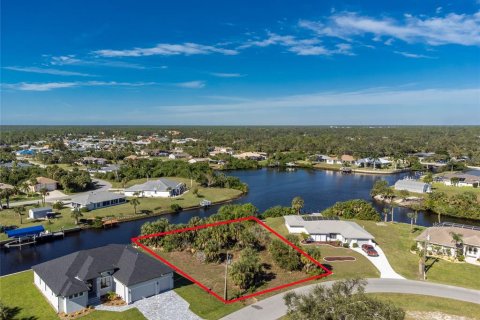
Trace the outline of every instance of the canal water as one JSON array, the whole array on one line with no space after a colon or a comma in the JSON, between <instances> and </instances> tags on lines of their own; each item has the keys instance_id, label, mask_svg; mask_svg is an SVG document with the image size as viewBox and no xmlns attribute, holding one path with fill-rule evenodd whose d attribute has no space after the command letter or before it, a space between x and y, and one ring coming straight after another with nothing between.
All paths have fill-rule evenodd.
<instances>
[{"instance_id":1,"label":"canal water","mask_svg":"<svg viewBox=\"0 0 480 320\"><path fill-rule=\"evenodd\" d=\"M409 174L406 173L393 175L367 175L357 174L345 175L338 172L318 170L306 170L300 169L292 172L273 169L262 169L258 170L233 171L228 174L238 177L249 185L250 193L232 203L240 203L251 202L261 211L276 205L289 206L294 196L301 196L305 202L304 212L318 212L340 201L359 198L371 201L369 193L375 181L379 179L385 179L391 184ZM148 221L157 220L159 216L150 218L122 223L117 227L106 230L99 230L91 229L66 236L65 239L30 247L19 249L0 250L0 276L28 269L34 265L46 261L83 249L88 249L113 243L128 244L131 238L139 235L141 225ZM192 216L206 217L216 212L218 208L214 206L206 210L200 209L161 216L166 218L172 223L186 223ZM429 226L437 221L437 216L423 212L418 215L417 224L425 226ZM410 222L407 216L409 209L403 208L397 208L394 215L395 221ZM472 224L472 221L444 217L444 221ZM373 203L380 213L384 206L380 203Z\"/></svg>"}]
</instances>

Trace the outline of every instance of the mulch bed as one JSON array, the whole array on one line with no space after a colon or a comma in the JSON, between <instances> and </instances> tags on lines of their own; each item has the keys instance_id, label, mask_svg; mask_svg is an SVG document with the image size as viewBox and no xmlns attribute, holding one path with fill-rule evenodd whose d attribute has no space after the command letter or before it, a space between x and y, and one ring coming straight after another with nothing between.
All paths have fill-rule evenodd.
<instances>
[{"instance_id":1,"label":"mulch bed","mask_svg":"<svg viewBox=\"0 0 480 320\"><path fill-rule=\"evenodd\" d=\"M349 256L327 256L329 257L325 257L322 259L328 262L341 261L353 261L357 260L353 257Z\"/></svg>"}]
</instances>

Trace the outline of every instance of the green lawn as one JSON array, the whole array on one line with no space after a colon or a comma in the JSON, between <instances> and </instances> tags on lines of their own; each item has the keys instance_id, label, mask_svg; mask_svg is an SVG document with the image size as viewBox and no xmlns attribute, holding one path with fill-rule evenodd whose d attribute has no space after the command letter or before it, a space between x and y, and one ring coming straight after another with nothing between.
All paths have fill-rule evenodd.
<instances>
[{"instance_id":1,"label":"green lawn","mask_svg":"<svg viewBox=\"0 0 480 320\"><path fill-rule=\"evenodd\" d=\"M218 188L208 188L200 187L194 181L194 186L198 186L199 192L199 196L195 196L191 191L187 192L180 197L174 198L139 198L140 204L137 208L137 213L146 210L154 214L171 213L170 206L175 203L179 204L183 208L198 206L201 199L207 199L213 202L219 202L229 200L241 196L241 191L232 189ZM47 230L54 231L64 228L75 227L75 221L71 216L71 208L65 208L59 211L60 215L55 219L51 219L51 222L43 221L32 221L26 219L27 215L23 216L23 224L21 225L17 214L11 209L0 211L0 225L16 225L20 227L24 227L42 224ZM119 217L134 215L134 207L127 202L126 204L94 210L89 212L83 213L83 218L106 217L112 216ZM187 183L190 187L190 180L178 178L170 178ZM0 240L6 239L6 236L3 232L0 236ZM138 215L141 217L146 215Z\"/></svg>"},{"instance_id":2,"label":"green lawn","mask_svg":"<svg viewBox=\"0 0 480 320\"><path fill-rule=\"evenodd\" d=\"M0 278L0 291L1 301L9 308L14 310L14 315L12 320L20 319L39 320L51 320L59 319L53 308L46 299L33 284L33 271L28 271L6 276ZM80 319L87 319L105 320L112 319L126 319L141 320L145 318L136 308L128 311L119 313L115 312L95 311L88 315Z\"/></svg>"},{"instance_id":3,"label":"green lawn","mask_svg":"<svg viewBox=\"0 0 480 320\"><path fill-rule=\"evenodd\" d=\"M480 319L480 304L469 303L456 300L436 297L419 295L405 294L375 293L377 294L369 294L383 301L389 301L409 312L415 311L426 312L440 312L451 315L468 317L469 318ZM407 314L406 320L419 320L418 315Z\"/></svg>"},{"instance_id":4,"label":"green lawn","mask_svg":"<svg viewBox=\"0 0 480 320\"><path fill-rule=\"evenodd\" d=\"M363 221L357 220L356 222L365 228L370 233L375 236L375 240L385 253L394 270L398 273L410 279L419 279L418 266L419 259L418 255L410 253L410 247L414 242L414 238L421 233L422 228L418 226L414 233L410 233L410 225L401 223L386 223L385 225L370 221ZM441 260L428 259L427 266L432 265L427 274L427 280L429 281L476 289L480 289L480 267L465 263L455 263Z\"/></svg>"}]
</instances>

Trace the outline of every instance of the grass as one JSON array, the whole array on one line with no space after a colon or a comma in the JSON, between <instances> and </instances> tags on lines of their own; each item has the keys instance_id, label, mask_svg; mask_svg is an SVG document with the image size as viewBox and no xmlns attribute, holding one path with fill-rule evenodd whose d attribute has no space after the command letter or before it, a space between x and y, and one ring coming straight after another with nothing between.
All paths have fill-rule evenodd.
<instances>
[{"instance_id":1,"label":"grass","mask_svg":"<svg viewBox=\"0 0 480 320\"><path fill-rule=\"evenodd\" d=\"M198 186L194 181L193 187L197 186L199 191L197 197L190 191L177 198L139 198L140 203L137 207L137 213L145 210L154 214L172 213L170 206L175 203L180 205L183 208L198 206L201 199L207 199L213 202L218 202L225 201L239 197L242 193L238 190L221 188L206 188ZM65 208L59 211L59 215L54 219L49 222L42 220L37 221L27 220L27 210L34 206L28 206L23 218L24 222L21 226L20 221L17 214L12 209L8 209L0 211L0 225L16 225L20 227L24 227L43 224L46 230L55 231L64 228L75 227L75 221L71 216L71 208ZM83 218L106 217L120 217L130 215L134 215L134 207L127 202L126 204L94 210L89 212L83 213ZM187 183L190 187L190 180L178 178L170 178L170 179ZM6 236L3 232L0 236L0 240L6 239ZM139 218L146 217L145 215L138 215Z\"/></svg>"},{"instance_id":2,"label":"grass","mask_svg":"<svg viewBox=\"0 0 480 320\"><path fill-rule=\"evenodd\" d=\"M423 229L422 227L415 227L413 234L410 230L410 225L402 223L393 223L380 224L370 221L355 221L362 226L370 233L375 236L375 240L385 253L391 265L396 272L407 278L417 280L419 279L418 264L420 256L410 253L410 248L414 242L414 238L420 234ZM480 267L466 263L455 263L443 260L428 259L427 266L431 266L427 273L427 281L476 289L480 289Z\"/></svg>"},{"instance_id":3,"label":"grass","mask_svg":"<svg viewBox=\"0 0 480 320\"><path fill-rule=\"evenodd\" d=\"M0 286L1 300L8 308L15 309L15 314L12 319L35 319L50 320L59 319L53 308L46 299L33 284L33 271L27 271L0 278ZM142 320L146 318L136 309L132 309L125 312L117 313L118 312L95 311L79 319L99 319L97 320L122 319Z\"/></svg>"},{"instance_id":4,"label":"grass","mask_svg":"<svg viewBox=\"0 0 480 320\"><path fill-rule=\"evenodd\" d=\"M480 319L480 304L464 302L452 299L434 297L430 296L407 294L376 293L374 294L368 294L382 301L389 301L393 303L398 307L400 307L407 311L413 312L417 311L422 312L440 312L451 315L458 316L462 316L476 319ZM419 319L418 315L407 314L406 320Z\"/></svg>"}]
</instances>

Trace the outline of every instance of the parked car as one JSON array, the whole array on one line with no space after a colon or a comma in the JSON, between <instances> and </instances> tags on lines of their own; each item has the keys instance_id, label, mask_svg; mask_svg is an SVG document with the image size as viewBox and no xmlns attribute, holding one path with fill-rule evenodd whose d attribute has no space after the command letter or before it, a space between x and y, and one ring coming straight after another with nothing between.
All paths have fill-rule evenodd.
<instances>
[{"instance_id":1,"label":"parked car","mask_svg":"<svg viewBox=\"0 0 480 320\"><path fill-rule=\"evenodd\" d=\"M363 244L362 246L362 250L369 256L375 257L379 256L378 252L376 251L372 245L367 244Z\"/></svg>"}]
</instances>

